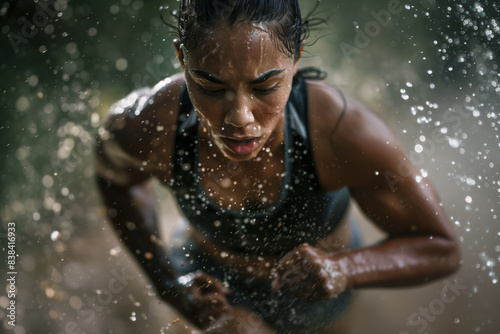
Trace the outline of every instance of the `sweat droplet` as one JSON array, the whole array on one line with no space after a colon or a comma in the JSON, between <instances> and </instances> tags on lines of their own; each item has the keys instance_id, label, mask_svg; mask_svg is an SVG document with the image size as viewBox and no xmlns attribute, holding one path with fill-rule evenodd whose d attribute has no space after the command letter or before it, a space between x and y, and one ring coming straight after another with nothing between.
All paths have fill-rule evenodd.
<instances>
[{"instance_id":1,"label":"sweat droplet","mask_svg":"<svg viewBox=\"0 0 500 334\"><path fill-rule=\"evenodd\" d=\"M110 250L110 254L111 256L115 256L119 254L121 252L121 248L118 246L115 247Z\"/></svg>"}]
</instances>

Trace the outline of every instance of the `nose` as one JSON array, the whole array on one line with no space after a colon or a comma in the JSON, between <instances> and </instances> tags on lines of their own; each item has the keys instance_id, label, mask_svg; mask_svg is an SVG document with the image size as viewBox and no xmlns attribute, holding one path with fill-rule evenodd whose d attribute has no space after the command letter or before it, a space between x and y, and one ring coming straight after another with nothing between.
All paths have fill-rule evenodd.
<instances>
[{"instance_id":1,"label":"nose","mask_svg":"<svg viewBox=\"0 0 500 334\"><path fill-rule=\"evenodd\" d=\"M240 95L236 95L232 97L232 101L228 101L228 109L225 115L224 122L229 125L236 127L244 127L249 124L253 123L255 121L251 106L252 102L250 97Z\"/></svg>"}]
</instances>

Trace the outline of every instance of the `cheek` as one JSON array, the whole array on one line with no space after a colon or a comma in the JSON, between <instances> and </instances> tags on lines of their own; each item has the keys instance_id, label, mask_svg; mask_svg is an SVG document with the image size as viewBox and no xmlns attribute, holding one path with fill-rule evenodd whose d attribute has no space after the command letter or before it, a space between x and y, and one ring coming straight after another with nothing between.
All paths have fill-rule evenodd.
<instances>
[{"instance_id":1,"label":"cheek","mask_svg":"<svg viewBox=\"0 0 500 334\"><path fill-rule=\"evenodd\" d=\"M219 123L223 114L222 110L218 103L214 103L213 99L211 99L198 93L194 93L190 92L190 97L194 107L197 112L199 117L211 123Z\"/></svg>"},{"instance_id":2,"label":"cheek","mask_svg":"<svg viewBox=\"0 0 500 334\"><path fill-rule=\"evenodd\" d=\"M265 133L270 133L276 130L278 125L283 120L284 116L284 112L283 107L285 106L279 106L277 105L272 107L267 106L265 109L258 113L256 118L256 122L261 128Z\"/></svg>"},{"instance_id":3,"label":"cheek","mask_svg":"<svg viewBox=\"0 0 500 334\"><path fill-rule=\"evenodd\" d=\"M271 96L267 102L269 106L273 106L274 111L279 111L279 112L283 111L289 99L291 91L291 80L286 83L281 84L283 85L277 93Z\"/></svg>"},{"instance_id":4,"label":"cheek","mask_svg":"<svg viewBox=\"0 0 500 334\"><path fill-rule=\"evenodd\" d=\"M257 109L263 118L269 119L278 118L283 114L288 100L288 95L277 95L263 100L257 105Z\"/></svg>"}]
</instances>

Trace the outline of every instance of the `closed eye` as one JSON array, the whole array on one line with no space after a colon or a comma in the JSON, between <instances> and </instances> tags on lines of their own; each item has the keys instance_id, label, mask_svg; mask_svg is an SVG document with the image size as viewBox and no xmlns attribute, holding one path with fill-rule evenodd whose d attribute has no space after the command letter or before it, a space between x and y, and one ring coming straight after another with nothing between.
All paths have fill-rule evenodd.
<instances>
[{"instance_id":1,"label":"closed eye","mask_svg":"<svg viewBox=\"0 0 500 334\"><path fill-rule=\"evenodd\" d=\"M281 86L280 86L277 84L274 85L274 86L266 88L253 88L253 89L256 93L264 95L269 94L278 90Z\"/></svg>"},{"instance_id":2,"label":"closed eye","mask_svg":"<svg viewBox=\"0 0 500 334\"><path fill-rule=\"evenodd\" d=\"M211 89L200 86L199 85L199 90L203 93L210 96L217 96L224 93L225 91L225 89Z\"/></svg>"}]
</instances>

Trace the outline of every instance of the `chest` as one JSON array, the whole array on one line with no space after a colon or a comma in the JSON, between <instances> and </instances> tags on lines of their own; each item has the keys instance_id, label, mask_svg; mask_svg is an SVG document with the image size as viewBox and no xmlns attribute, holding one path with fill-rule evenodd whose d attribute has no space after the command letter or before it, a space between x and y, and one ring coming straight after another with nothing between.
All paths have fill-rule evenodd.
<instances>
[{"instance_id":1,"label":"chest","mask_svg":"<svg viewBox=\"0 0 500 334\"><path fill-rule=\"evenodd\" d=\"M169 183L176 197L180 208L193 227L204 236L216 243L239 251L281 254L304 242L313 243L330 232L336 225L337 219L341 219L348 205L348 193L325 193L318 182L310 154L298 136L288 137L294 140L282 147L280 155L273 150L273 155L264 156L251 164L226 160L205 150L202 143L191 141L187 135L186 143L179 143L173 166L173 177Z\"/></svg>"},{"instance_id":2,"label":"chest","mask_svg":"<svg viewBox=\"0 0 500 334\"><path fill-rule=\"evenodd\" d=\"M282 149L272 155L266 152L252 161L239 162L215 157L208 150L202 146L200 150L200 156L199 175L200 183L204 191L212 201L224 208L237 211L260 211L278 202L282 190L284 177L285 166L284 153Z\"/></svg>"}]
</instances>

